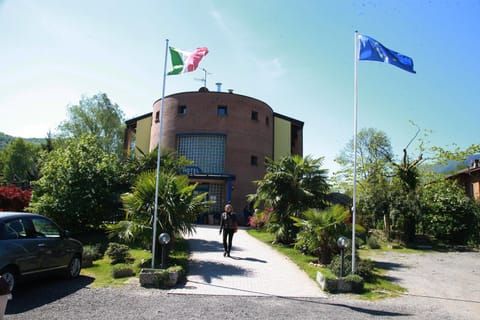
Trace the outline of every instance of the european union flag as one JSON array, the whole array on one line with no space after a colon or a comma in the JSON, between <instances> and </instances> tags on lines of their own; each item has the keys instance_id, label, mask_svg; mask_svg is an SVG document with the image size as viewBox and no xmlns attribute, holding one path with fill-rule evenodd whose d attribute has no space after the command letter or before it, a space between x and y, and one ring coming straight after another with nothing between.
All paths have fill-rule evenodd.
<instances>
[{"instance_id":1,"label":"european union flag","mask_svg":"<svg viewBox=\"0 0 480 320\"><path fill-rule=\"evenodd\" d=\"M363 35L358 35L359 41L359 53L358 60L366 60L379 61L391 64L412 73L416 73L413 69L413 60L409 57L398 53L394 51L387 48L373 38Z\"/></svg>"}]
</instances>

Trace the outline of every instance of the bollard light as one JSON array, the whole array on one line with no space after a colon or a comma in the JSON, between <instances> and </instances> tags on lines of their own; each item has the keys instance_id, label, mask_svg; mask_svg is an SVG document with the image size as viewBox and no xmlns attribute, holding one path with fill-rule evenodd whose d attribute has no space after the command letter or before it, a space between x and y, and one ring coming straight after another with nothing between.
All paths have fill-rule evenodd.
<instances>
[{"instance_id":1,"label":"bollard light","mask_svg":"<svg viewBox=\"0 0 480 320\"><path fill-rule=\"evenodd\" d=\"M165 247L170 241L171 239L168 233L161 233L158 238L159 241L162 246L162 251L161 268L164 269L165 269L164 262L165 264L165 256L166 252Z\"/></svg>"},{"instance_id":2,"label":"bollard light","mask_svg":"<svg viewBox=\"0 0 480 320\"><path fill-rule=\"evenodd\" d=\"M340 236L337 240L337 245L339 248L341 252L341 263L340 274L340 278L343 277L344 273L344 252L345 250L348 246L349 242L347 238L343 236Z\"/></svg>"}]
</instances>

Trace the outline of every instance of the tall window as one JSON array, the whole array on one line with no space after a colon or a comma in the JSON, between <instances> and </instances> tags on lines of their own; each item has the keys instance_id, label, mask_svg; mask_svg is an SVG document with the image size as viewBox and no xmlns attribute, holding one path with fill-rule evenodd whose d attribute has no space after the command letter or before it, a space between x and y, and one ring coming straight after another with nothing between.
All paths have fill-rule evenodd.
<instances>
[{"instance_id":1,"label":"tall window","mask_svg":"<svg viewBox=\"0 0 480 320\"><path fill-rule=\"evenodd\" d=\"M258 157L253 155L251 157L251 165L254 166L258 166Z\"/></svg>"},{"instance_id":2,"label":"tall window","mask_svg":"<svg viewBox=\"0 0 480 320\"><path fill-rule=\"evenodd\" d=\"M160 113L158 110L155 114L155 123L158 123L160 120Z\"/></svg>"},{"instance_id":3,"label":"tall window","mask_svg":"<svg viewBox=\"0 0 480 320\"><path fill-rule=\"evenodd\" d=\"M252 111L251 116L251 120L258 121L258 112L256 111Z\"/></svg>"},{"instance_id":4,"label":"tall window","mask_svg":"<svg viewBox=\"0 0 480 320\"><path fill-rule=\"evenodd\" d=\"M213 134L196 135L192 134L179 134L177 141L177 151L179 156L184 156L189 160L194 161L193 165L199 168L204 173L224 173L225 151L226 139L225 135Z\"/></svg>"}]
</instances>

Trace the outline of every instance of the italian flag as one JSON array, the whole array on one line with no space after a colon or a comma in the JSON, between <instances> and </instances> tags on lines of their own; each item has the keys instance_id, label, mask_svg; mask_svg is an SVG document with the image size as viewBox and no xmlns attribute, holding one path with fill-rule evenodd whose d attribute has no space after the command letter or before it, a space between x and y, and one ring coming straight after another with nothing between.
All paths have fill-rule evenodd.
<instances>
[{"instance_id":1,"label":"italian flag","mask_svg":"<svg viewBox=\"0 0 480 320\"><path fill-rule=\"evenodd\" d=\"M204 47L202 48L198 48L193 52L189 52L181 50L171 47L169 47L173 69L167 75L175 75L195 71L203 57L208 54L208 48Z\"/></svg>"}]
</instances>

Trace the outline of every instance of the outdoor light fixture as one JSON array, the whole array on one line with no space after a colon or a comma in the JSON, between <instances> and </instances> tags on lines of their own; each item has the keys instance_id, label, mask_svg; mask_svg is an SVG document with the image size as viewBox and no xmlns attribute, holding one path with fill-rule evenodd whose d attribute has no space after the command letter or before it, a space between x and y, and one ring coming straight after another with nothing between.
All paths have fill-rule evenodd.
<instances>
[{"instance_id":1,"label":"outdoor light fixture","mask_svg":"<svg viewBox=\"0 0 480 320\"><path fill-rule=\"evenodd\" d=\"M165 256L166 252L165 247L170 241L171 239L169 234L167 233L161 233L158 238L159 241L162 246L162 256L161 265L162 269L165 269L164 264L165 260Z\"/></svg>"},{"instance_id":2,"label":"outdoor light fixture","mask_svg":"<svg viewBox=\"0 0 480 320\"><path fill-rule=\"evenodd\" d=\"M343 277L344 273L344 252L347 247L348 247L349 241L346 237L342 236L340 236L337 240L337 245L339 248L341 252L341 261L340 278ZM354 259L353 256L352 259Z\"/></svg>"}]
</instances>

